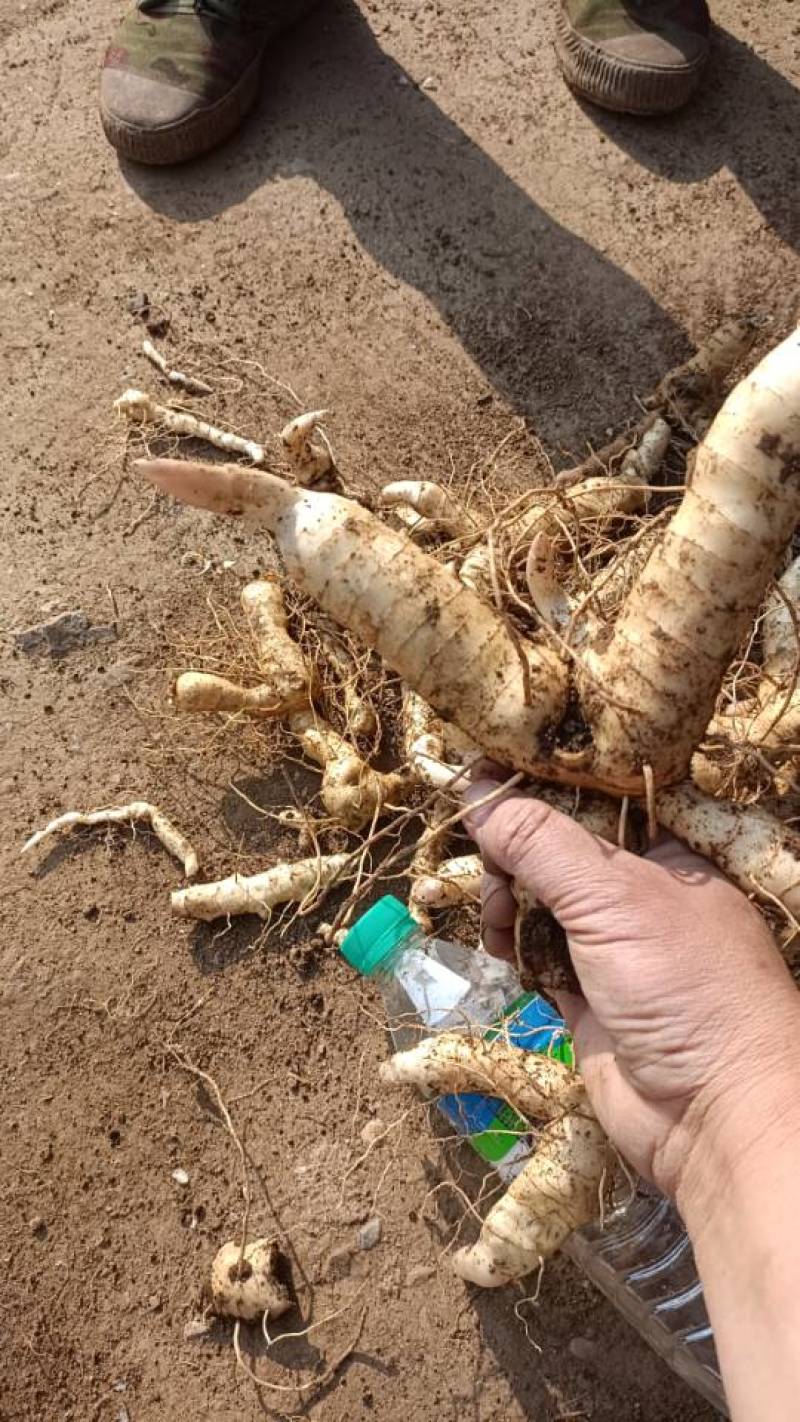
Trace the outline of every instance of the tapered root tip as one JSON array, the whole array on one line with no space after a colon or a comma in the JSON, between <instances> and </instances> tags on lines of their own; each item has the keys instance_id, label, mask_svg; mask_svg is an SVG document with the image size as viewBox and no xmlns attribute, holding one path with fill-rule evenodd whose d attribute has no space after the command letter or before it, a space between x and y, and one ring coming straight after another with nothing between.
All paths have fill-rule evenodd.
<instances>
[{"instance_id":1,"label":"tapered root tip","mask_svg":"<svg viewBox=\"0 0 800 1422\"><path fill-rule=\"evenodd\" d=\"M459 1277L482 1288L494 1288L503 1286L509 1282L511 1276L498 1266L479 1240L476 1245L458 1250L452 1258L452 1268Z\"/></svg>"},{"instance_id":2,"label":"tapered root tip","mask_svg":"<svg viewBox=\"0 0 800 1422\"><path fill-rule=\"evenodd\" d=\"M277 515L296 498L296 491L284 481L265 471L249 469L241 466L169 459L138 459L133 462L136 472L159 490L169 494L181 502L219 514L254 517L269 527Z\"/></svg>"}]
</instances>

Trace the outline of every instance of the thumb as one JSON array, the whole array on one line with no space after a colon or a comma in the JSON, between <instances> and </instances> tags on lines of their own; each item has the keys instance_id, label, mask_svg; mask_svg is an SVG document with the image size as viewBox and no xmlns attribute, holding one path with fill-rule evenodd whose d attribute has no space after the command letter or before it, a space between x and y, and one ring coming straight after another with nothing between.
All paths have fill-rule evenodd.
<instances>
[{"instance_id":1,"label":"thumb","mask_svg":"<svg viewBox=\"0 0 800 1422\"><path fill-rule=\"evenodd\" d=\"M468 815L468 825L479 846L485 861L519 882L536 899L554 912L569 934L571 911L590 902L595 908L612 907L618 898L612 883L616 866L629 858L628 852L599 839L572 819L542 801L517 793L510 793L500 801L482 805ZM470 798L484 798L485 782L470 789Z\"/></svg>"}]
</instances>

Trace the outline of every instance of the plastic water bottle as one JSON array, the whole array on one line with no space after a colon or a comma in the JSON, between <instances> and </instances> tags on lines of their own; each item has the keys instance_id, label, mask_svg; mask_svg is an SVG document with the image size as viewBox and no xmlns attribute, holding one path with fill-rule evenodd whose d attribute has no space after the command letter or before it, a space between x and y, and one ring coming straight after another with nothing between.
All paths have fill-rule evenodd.
<instances>
[{"instance_id":1,"label":"plastic water bottle","mask_svg":"<svg viewBox=\"0 0 800 1422\"><path fill-rule=\"evenodd\" d=\"M415 1045L424 1034L452 1029L480 1026L487 1037L500 1031L514 1045L551 1055L571 1065L574 1060L571 1040L562 1019L540 995L523 991L511 965L458 943L426 936L406 907L393 896L384 896L356 921L341 944L342 955L356 970L375 981L382 994L394 1047L399 1050ZM576 1231L565 1244L566 1251L631 1324L689 1385L727 1416L713 1337L690 1243L678 1213L669 1201L644 1182L624 1183L603 1222ZM535 1144L535 1132L507 1103L483 1094L470 1092L438 1097L437 1107L455 1131L469 1138L472 1149L506 1181L518 1173Z\"/></svg>"}]
</instances>

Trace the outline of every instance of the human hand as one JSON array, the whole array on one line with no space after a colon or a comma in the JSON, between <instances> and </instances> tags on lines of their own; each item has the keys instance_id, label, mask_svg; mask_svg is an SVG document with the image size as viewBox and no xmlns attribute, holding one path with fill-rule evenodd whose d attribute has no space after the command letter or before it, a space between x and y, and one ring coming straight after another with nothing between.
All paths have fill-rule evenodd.
<instances>
[{"instance_id":1,"label":"human hand","mask_svg":"<svg viewBox=\"0 0 800 1422\"><path fill-rule=\"evenodd\" d=\"M763 1125L763 1113L776 1073L792 1055L800 1071L800 997L763 921L746 897L707 862L670 839L640 858L599 839L544 802L516 793L472 812L467 821L486 863L482 893L485 948L498 956L511 956L516 905L511 888L513 880L554 913L565 931L583 995L559 994L558 1004L574 1036L578 1062L598 1118L622 1153L640 1173L674 1196L679 1192L686 1163L707 1132L717 1130L721 1119L734 1124L737 1150L747 1151ZM468 793L473 802L497 787L481 780Z\"/></svg>"}]
</instances>

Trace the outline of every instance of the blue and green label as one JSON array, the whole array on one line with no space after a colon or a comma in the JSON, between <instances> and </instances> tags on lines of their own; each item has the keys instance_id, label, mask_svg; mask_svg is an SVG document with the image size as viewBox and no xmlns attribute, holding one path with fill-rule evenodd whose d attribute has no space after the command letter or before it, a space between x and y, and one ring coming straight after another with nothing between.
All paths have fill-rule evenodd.
<instances>
[{"instance_id":1,"label":"blue and green label","mask_svg":"<svg viewBox=\"0 0 800 1422\"><path fill-rule=\"evenodd\" d=\"M495 1165L505 1160L531 1133L531 1126L504 1101L479 1093L460 1093L444 1096L437 1102L439 1108L460 1134L469 1135L471 1145L484 1160ZM556 1011L540 995L528 993L519 997L506 1010L501 1020L485 1034L485 1040L492 1040L502 1034L512 1045L555 1058L570 1066L575 1065L572 1041Z\"/></svg>"}]
</instances>

